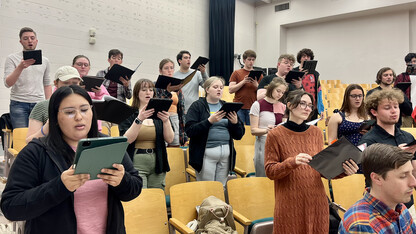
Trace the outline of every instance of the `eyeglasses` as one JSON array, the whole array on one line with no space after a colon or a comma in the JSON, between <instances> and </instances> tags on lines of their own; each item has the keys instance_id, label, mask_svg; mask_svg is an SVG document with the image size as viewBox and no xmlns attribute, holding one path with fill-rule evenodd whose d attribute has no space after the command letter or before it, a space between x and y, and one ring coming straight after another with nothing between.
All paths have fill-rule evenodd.
<instances>
[{"instance_id":1,"label":"eyeglasses","mask_svg":"<svg viewBox=\"0 0 416 234\"><path fill-rule=\"evenodd\" d=\"M300 102L299 105L301 108L306 110L308 106L308 109L309 107L312 112L314 110L314 108L313 104L308 104L305 102Z\"/></svg>"},{"instance_id":2,"label":"eyeglasses","mask_svg":"<svg viewBox=\"0 0 416 234\"><path fill-rule=\"evenodd\" d=\"M84 105L79 108L80 109L72 107L64 108L58 111L58 112L62 112L67 118L74 118L77 112L79 112L82 116L86 116L88 112L92 109L92 105Z\"/></svg>"},{"instance_id":3,"label":"eyeglasses","mask_svg":"<svg viewBox=\"0 0 416 234\"><path fill-rule=\"evenodd\" d=\"M348 96L352 97L350 98L357 99L358 98L359 99L363 98L363 95L362 94L356 95L358 94L352 94Z\"/></svg>"},{"instance_id":4,"label":"eyeglasses","mask_svg":"<svg viewBox=\"0 0 416 234\"><path fill-rule=\"evenodd\" d=\"M86 63L79 62L74 64L80 67L84 66L85 67L89 67L89 65L90 64Z\"/></svg>"}]
</instances>

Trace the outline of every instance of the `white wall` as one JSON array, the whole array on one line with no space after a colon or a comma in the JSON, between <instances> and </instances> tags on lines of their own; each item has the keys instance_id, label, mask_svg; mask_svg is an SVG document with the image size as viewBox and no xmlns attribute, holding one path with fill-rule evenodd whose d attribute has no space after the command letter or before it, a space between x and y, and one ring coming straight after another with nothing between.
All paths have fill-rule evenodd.
<instances>
[{"instance_id":1,"label":"white wall","mask_svg":"<svg viewBox=\"0 0 416 234\"><path fill-rule=\"evenodd\" d=\"M318 68L321 74L321 79L340 79L345 83L373 83L378 69L384 66L390 66L398 72L404 71L404 56L416 47L415 43L416 35L415 29L416 23L416 1L394 0L316 0L312 1L306 0L291 0L289 10L274 13L274 7L277 3L260 6L256 8L256 14L257 32L256 37L258 57L258 65L266 67L276 66L277 57L282 53L290 53L295 54L304 47L308 47L314 50L316 57L319 61Z\"/></svg>"},{"instance_id":2,"label":"white wall","mask_svg":"<svg viewBox=\"0 0 416 234\"><path fill-rule=\"evenodd\" d=\"M57 68L63 65L70 65L74 56L78 54L84 54L90 58L92 66L89 74L94 74L99 70L108 67L107 54L110 49L117 48L124 52L124 65L130 68L135 68L139 62L143 61L142 67L133 76L133 83L140 78L148 78L154 81L157 77L159 61L166 57L176 60L176 54L183 49L189 50L195 59L199 55L208 56L209 38L208 18L209 0L122 0L118 1L102 0L40 0L36 1L24 0L2 0L0 6L0 70L3 83L4 62L7 55L22 50L18 36L20 28L26 26L32 27L37 33L39 41L38 48L43 50L43 54L51 61L51 77ZM0 85L0 115L9 111L9 90L4 85ZM88 32L91 27L97 28L96 44L91 46L88 42Z\"/></svg>"},{"instance_id":3,"label":"white wall","mask_svg":"<svg viewBox=\"0 0 416 234\"><path fill-rule=\"evenodd\" d=\"M256 49L255 36L256 36L255 19L255 6L253 1L241 0L236 0L235 13L235 25L234 54L243 54L245 50L251 49L254 50ZM234 59L234 70L240 69L241 67L237 59ZM242 58L240 60L242 63Z\"/></svg>"}]
</instances>

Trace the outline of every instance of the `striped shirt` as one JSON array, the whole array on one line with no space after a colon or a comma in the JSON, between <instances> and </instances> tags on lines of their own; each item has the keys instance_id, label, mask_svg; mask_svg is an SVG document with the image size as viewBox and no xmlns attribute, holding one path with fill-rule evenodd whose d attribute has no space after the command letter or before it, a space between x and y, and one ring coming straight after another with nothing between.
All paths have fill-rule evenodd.
<instances>
[{"instance_id":1,"label":"striped shirt","mask_svg":"<svg viewBox=\"0 0 416 234\"><path fill-rule=\"evenodd\" d=\"M409 212L405 206L401 203L396 206L394 211L381 201L372 196L367 190L363 198L356 203L350 208L347 211L344 216L344 220L340 224L339 229L339 233L382 233L380 234L389 233L416 233L416 227Z\"/></svg>"}]
</instances>

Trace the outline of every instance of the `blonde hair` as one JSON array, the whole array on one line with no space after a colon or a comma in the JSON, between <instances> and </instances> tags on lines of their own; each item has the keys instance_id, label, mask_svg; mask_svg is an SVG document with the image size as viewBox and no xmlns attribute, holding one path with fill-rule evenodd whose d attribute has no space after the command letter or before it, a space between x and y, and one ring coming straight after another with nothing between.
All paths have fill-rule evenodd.
<instances>
[{"instance_id":1,"label":"blonde hair","mask_svg":"<svg viewBox=\"0 0 416 234\"><path fill-rule=\"evenodd\" d=\"M203 87L205 92L205 96L206 98L207 94L206 90L210 88L214 82L220 80L222 83L222 85L225 85L225 80L222 78L217 76L213 76L209 78L204 82Z\"/></svg>"}]
</instances>

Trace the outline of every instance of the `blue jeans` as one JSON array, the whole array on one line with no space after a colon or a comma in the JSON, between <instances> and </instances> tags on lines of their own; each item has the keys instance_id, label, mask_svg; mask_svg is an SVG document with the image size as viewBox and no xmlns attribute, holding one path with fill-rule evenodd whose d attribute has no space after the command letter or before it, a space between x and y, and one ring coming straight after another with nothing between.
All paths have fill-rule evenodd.
<instances>
[{"instance_id":1,"label":"blue jeans","mask_svg":"<svg viewBox=\"0 0 416 234\"><path fill-rule=\"evenodd\" d=\"M242 120L245 125L250 125L250 118L249 114L250 110L248 109L240 109L237 113L238 117Z\"/></svg>"},{"instance_id":2,"label":"blue jeans","mask_svg":"<svg viewBox=\"0 0 416 234\"><path fill-rule=\"evenodd\" d=\"M28 103L11 100L10 101L10 116L13 128L21 128L28 127L28 122L29 116L36 103Z\"/></svg>"}]
</instances>

